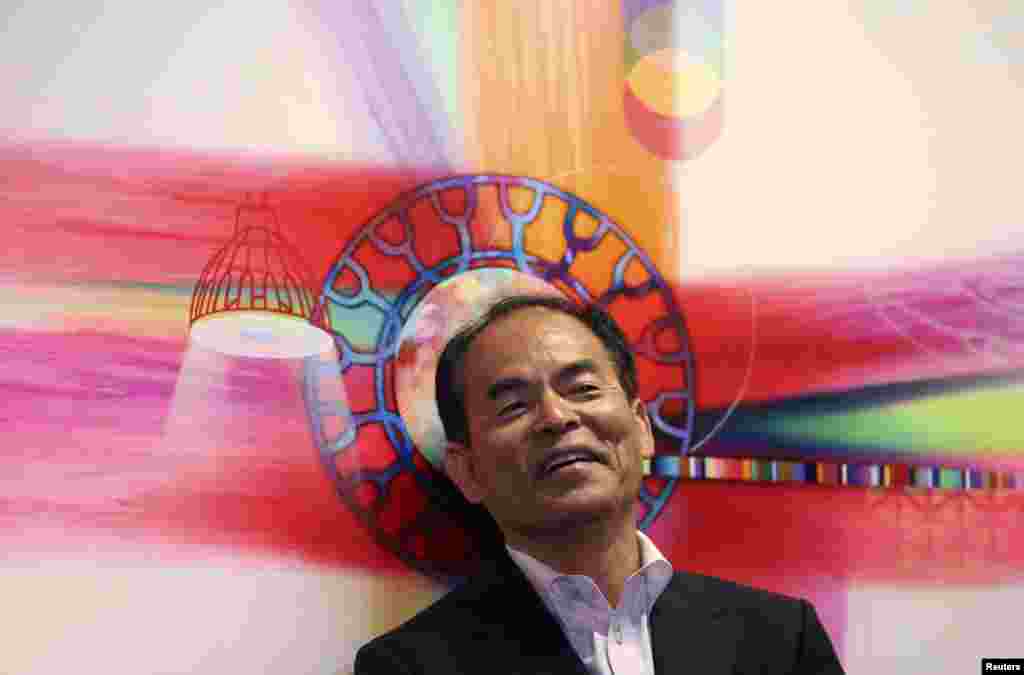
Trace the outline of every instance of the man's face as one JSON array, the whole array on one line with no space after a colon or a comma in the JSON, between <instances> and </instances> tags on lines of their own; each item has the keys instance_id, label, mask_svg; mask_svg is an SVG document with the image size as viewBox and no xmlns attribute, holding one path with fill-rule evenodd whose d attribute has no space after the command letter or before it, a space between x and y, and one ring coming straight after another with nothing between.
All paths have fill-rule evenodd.
<instances>
[{"instance_id":1,"label":"man's face","mask_svg":"<svg viewBox=\"0 0 1024 675\"><path fill-rule=\"evenodd\" d=\"M642 458L653 456L653 439L650 424L641 399L630 401L620 385L612 359L603 344L582 322L555 309L524 308L494 322L475 338L463 362L464 399L469 431L469 446L450 447L446 459L447 472L471 502L482 502L506 532L552 532L612 514L631 513L642 479Z\"/></svg>"}]
</instances>

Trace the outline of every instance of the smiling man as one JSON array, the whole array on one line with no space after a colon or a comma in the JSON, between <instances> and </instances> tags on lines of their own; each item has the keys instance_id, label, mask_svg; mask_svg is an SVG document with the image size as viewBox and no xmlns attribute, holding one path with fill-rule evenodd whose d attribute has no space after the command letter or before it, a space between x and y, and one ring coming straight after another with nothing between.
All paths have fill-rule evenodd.
<instances>
[{"instance_id":1,"label":"smiling man","mask_svg":"<svg viewBox=\"0 0 1024 675\"><path fill-rule=\"evenodd\" d=\"M450 340L440 358L436 380L438 405L448 442L445 471L470 502L483 505L500 527L506 546L493 565L402 626L362 647L356 659L356 675L395 673L561 673L635 675L679 673L842 673L832 646L812 607L805 601L673 569L651 541L637 530L635 509L643 475L643 460L654 455L653 428L638 393L634 360L621 330L603 310L548 296L518 296L502 300Z\"/></svg>"}]
</instances>

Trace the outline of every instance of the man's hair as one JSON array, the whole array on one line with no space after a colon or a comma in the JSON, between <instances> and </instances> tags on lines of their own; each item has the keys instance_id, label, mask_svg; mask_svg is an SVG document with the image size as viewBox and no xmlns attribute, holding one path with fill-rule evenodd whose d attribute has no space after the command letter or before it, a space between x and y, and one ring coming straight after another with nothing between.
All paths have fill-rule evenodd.
<instances>
[{"instance_id":1,"label":"man's hair","mask_svg":"<svg viewBox=\"0 0 1024 675\"><path fill-rule=\"evenodd\" d=\"M439 359L435 380L435 395L445 435L450 442L469 444L469 434L465 406L464 360L474 340L490 325L499 319L514 312L529 308L545 308L571 316L583 323L603 344L614 365L620 383L630 402L637 396L637 377L634 357L623 332L608 312L595 304L581 305L562 297L539 295L515 295L503 299L491 306L483 316L462 329L448 341Z\"/></svg>"}]
</instances>

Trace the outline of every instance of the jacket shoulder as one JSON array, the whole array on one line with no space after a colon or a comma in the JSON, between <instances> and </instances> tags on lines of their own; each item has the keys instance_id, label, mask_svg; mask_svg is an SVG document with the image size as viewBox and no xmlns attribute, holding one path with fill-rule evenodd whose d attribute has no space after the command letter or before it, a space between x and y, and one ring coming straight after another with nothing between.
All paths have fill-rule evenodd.
<instances>
[{"instance_id":1,"label":"jacket shoulder","mask_svg":"<svg viewBox=\"0 0 1024 675\"><path fill-rule=\"evenodd\" d=\"M776 608L781 611L796 609L803 601L795 597L712 576L682 571L675 571L673 580L677 582L689 593L699 593L722 608L736 610L750 609L762 610Z\"/></svg>"},{"instance_id":2,"label":"jacket shoulder","mask_svg":"<svg viewBox=\"0 0 1024 675\"><path fill-rule=\"evenodd\" d=\"M470 581L454 589L395 628L376 637L362 646L356 654L355 675L374 675L378 673L417 673L421 671L406 669L410 664L443 663L455 656L458 644L472 642L474 634L501 619L494 617L494 604L491 589L477 582Z\"/></svg>"},{"instance_id":3,"label":"jacket shoulder","mask_svg":"<svg viewBox=\"0 0 1024 675\"><path fill-rule=\"evenodd\" d=\"M788 633L801 630L808 612L814 612L807 600L708 575L677 571L665 595L666 603L656 603L652 613L659 613L659 604L667 611L694 611L711 616L726 614L743 617L749 626L764 626L768 631L783 630Z\"/></svg>"},{"instance_id":4,"label":"jacket shoulder","mask_svg":"<svg viewBox=\"0 0 1024 675\"><path fill-rule=\"evenodd\" d=\"M806 600L714 577L677 571L673 578L674 591L661 608L666 617L678 617L695 609L705 621L721 617L718 630L727 631L727 626L732 626L730 633L744 647L732 646L736 655L736 672L785 672L816 675L839 674L843 672L832 643L813 606ZM657 602L651 617L660 610Z\"/></svg>"},{"instance_id":5,"label":"jacket shoulder","mask_svg":"<svg viewBox=\"0 0 1024 675\"><path fill-rule=\"evenodd\" d=\"M487 590L471 580L454 588L430 605L426 607L392 630L382 636L394 634L406 635L421 632L433 632L458 622L472 622L481 612Z\"/></svg>"}]
</instances>

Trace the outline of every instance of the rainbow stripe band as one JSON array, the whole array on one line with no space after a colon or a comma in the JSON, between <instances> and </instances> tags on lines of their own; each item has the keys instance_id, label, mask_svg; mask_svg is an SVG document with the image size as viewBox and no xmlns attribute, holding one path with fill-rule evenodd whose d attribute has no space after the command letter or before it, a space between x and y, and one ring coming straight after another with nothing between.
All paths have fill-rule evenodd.
<instances>
[{"instance_id":1,"label":"rainbow stripe band","mask_svg":"<svg viewBox=\"0 0 1024 675\"><path fill-rule=\"evenodd\" d=\"M879 464L789 461L747 458L685 457L658 455L650 461L650 474L655 477L697 480L728 480L750 482L796 483L861 487L881 487L959 490L978 489L1024 489L1024 471L990 471L975 469L932 466L913 466L902 464Z\"/></svg>"}]
</instances>

